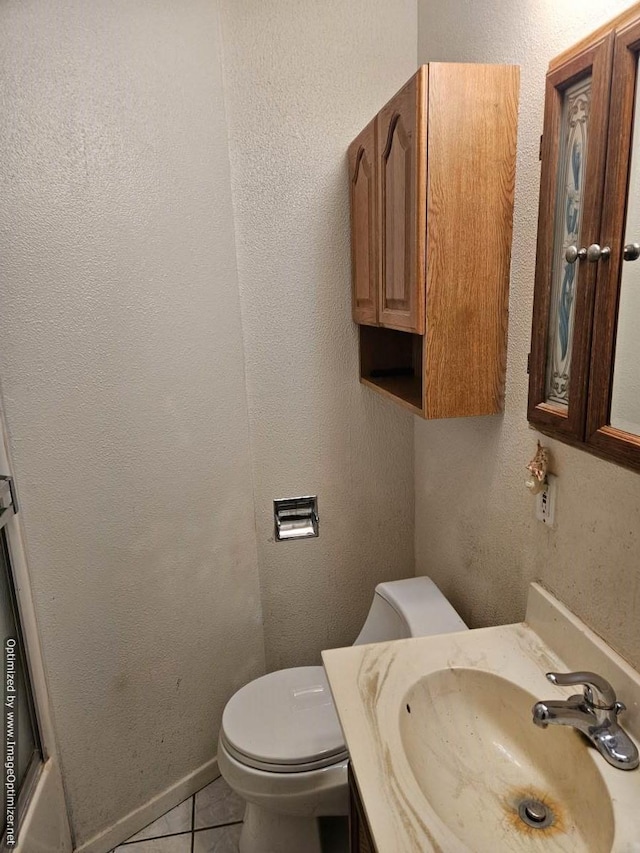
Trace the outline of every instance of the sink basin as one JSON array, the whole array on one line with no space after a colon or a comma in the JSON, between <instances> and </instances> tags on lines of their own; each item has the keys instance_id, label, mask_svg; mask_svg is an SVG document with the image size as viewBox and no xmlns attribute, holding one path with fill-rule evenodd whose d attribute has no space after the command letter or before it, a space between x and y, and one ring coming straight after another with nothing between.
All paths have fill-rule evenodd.
<instances>
[{"instance_id":1,"label":"sink basin","mask_svg":"<svg viewBox=\"0 0 640 853\"><path fill-rule=\"evenodd\" d=\"M626 773L608 764L588 740L569 726L537 727L532 720L532 706L539 700L568 698L577 689L551 685L544 673L591 670L608 679L627 708L621 716L621 725L636 742L640 742L640 674L541 586L531 584L524 623L326 651L323 659L350 754L351 766L377 853L526 853L640 853L640 768Z\"/></svg>"},{"instance_id":2,"label":"sink basin","mask_svg":"<svg viewBox=\"0 0 640 853\"><path fill-rule=\"evenodd\" d=\"M564 727L542 730L531 723L531 708L538 698L521 687L493 673L473 668L456 667L434 671L416 681L403 696L400 711L400 738L405 757L419 787L435 812L461 842L478 853L493 853L497 850L524 851L571 851L575 853L604 853L611 850L614 834L614 818L609 792L588 744L576 731Z\"/></svg>"}]
</instances>

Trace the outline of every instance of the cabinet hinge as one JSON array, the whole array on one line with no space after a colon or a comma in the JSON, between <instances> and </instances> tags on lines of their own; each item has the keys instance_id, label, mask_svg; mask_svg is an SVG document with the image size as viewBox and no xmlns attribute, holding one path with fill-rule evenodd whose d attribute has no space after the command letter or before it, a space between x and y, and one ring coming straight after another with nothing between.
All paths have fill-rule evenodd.
<instances>
[{"instance_id":1,"label":"cabinet hinge","mask_svg":"<svg viewBox=\"0 0 640 853\"><path fill-rule=\"evenodd\" d=\"M541 162L542 158L543 136L543 135L540 136L539 155L539 159Z\"/></svg>"},{"instance_id":2,"label":"cabinet hinge","mask_svg":"<svg viewBox=\"0 0 640 853\"><path fill-rule=\"evenodd\" d=\"M528 353L527 358L527 374L530 374L530 369L531 353Z\"/></svg>"}]
</instances>

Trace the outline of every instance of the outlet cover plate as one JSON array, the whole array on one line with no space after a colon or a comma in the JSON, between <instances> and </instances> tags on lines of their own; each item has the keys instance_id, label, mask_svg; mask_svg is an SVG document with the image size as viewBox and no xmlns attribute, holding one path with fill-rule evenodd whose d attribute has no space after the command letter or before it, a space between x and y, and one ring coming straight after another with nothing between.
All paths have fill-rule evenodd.
<instances>
[{"instance_id":1,"label":"outlet cover plate","mask_svg":"<svg viewBox=\"0 0 640 853\"><path fill-rule=\"evenodd\" d=\"M547 526L553 528L555 527L556 497L557 487L555 475L547 474L547 484L544 490L537 494L536 499L536 518Z\"/></svg>"}]
</instances>

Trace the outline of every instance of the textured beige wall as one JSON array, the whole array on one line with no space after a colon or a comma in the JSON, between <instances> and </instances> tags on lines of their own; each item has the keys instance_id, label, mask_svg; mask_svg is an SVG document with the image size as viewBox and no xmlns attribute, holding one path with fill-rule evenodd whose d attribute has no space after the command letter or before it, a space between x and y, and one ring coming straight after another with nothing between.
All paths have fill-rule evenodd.
<instances>
[{"instance_id":1,"label":"textured beige wall","mask_svg":"<svg viewBox=\"0 0 640 853\"><path fill-rule=\"evenodd\" d=\"M504 417L415 424L416 484L416 573L432 575L472 627L523 619L527 583L538 578L633 664L640 665L640 475L549 440L558 476L557 530L548 530L534 518L534 502L524 488L525 466L535 450L536 435L526 423L527 376L526 361L530 339L539 181L538 144L542 129L544 77L549 59L628 6L625 0L538 0L517 4L508 0L474 3L467 0L419 0L419 60L515 62L522 66L522 81L510 307L507 401ZM464 235L472 247L474 235Z\"/></svg>"},{"instance_id":2,"label":"textured beige wall","mask_svg":"<svg viewBox=\"0 0 640 853\"><path fill-rule=\"evenodd\" d=\"M259 559L268 668L318 662L320 649L352 642L361 627L377 581L413 575L413 424L410 416L358 385L356 332L350 318L350 276L346 149L352 138L416 69L416 3L412 0L346 2L222 0L225 80L251 427ZM303 542L274 543L271 502L275 497L317 492L321 519L320 538Z\"/></svg>"},{"instance_id":3,"label":"textured beige wall","mask_svg":"<svg viewBox=\"0 0 640 853\"><path fill-rule=\"evenodd\" d=\"M264 670L242 339L216 6L208 0L179 3L144 0L32 2L8 1L0 7L0 77L3 86L0 230L0 375L26 534L32 582L72 822L78 845L212 759L223 704L236 688Z\"/></svg>"},{"instance_id":4,"label":"textured beige wall","mask_svg":"<svg viewBox=\"0 0 640 853\"><path fill-rule=\"evenodd\" d=\"M76 843L81 844L212 758L222 705L235 689L265 669L258 569L259 558L270 667L316 660L320 649L354 640L379 580L413 574L413 426L411 417L358 386L355 330L350 319L346 147L355 133L416 68L416 1L223 3L227 89L224 93L217 3L144 0L33 2L8 1L1 8L2 157L0 373L49 684ZM310 542L273 544L271 499L302 492L319 493L322 537ZM228 137L231 141L242 289L238 290ZM250 423L248 418L243 355L249 372Z\"/></svg>"}]
</instances>

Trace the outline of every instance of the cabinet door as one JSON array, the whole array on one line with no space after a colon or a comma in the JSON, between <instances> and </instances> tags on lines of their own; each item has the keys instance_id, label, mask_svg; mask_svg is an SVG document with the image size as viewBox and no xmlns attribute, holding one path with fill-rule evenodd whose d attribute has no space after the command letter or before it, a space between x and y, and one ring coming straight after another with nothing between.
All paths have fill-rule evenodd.
<instances>
[{"instance_id":1,"label":"cabinet door","mask_svg":"<svg viewBox=\"0 0 640 853\"><path fill-rule=\"evenodd\" d=\"M348 775L350 799L349 827L350 843L349 847L350 853L376 853L376 849L371 836L366 819L351 764L349 762L348 769Z\"/></svg>"},{"instance_id":2,"label":"cabinet door","mask_svg":"<svg viewBox=\"0 0 640 853\"><path fill-rule=\"evenodd\" d=\"M640 21L637 20L616 33L611 93L611 106L605 189L600 243L607 254L598 265L590 382L587 442L592 449L631 467L640 468L640 337L637 332L640 319L640 87L638 83L640 48Z\"/></svg>"},{"instance_id":3,"label":"cabinet door","mask_svg":"<svg viewBox=\"0 0 640 853\"><path fill-rule=\"evenodd\" d=\"M606 152L609 90L614 33L609 33L594 45L571 58L547 75L544 128L530 373L528 418L541 430L579 441L584 440L589 370L592 317L597 263L587 260L587 246L599 243L601 210Z\"/></svg>"},{"instance_id":4,"label":"cabinet door","mask_svg":"<svg viewBox=\"0 0 640 853\"><path fill-rule=\"evenodd\" d=\"M426 113L427 67L423 66L377 115L378 147L378 184L380 244L379 324L390 328L424 334L425 291L426 189Z\"/></svg>"},{"instance_id":5,"label":"cabinet door","mask_svg":"<svg viewBox=\"0 0 640 853\"><path fill-rule=\"evenodd\" d=\"M376 156L376 128L374 119L349 146L348 154L351 221L352 293L352 312L354 321L360 324L377 325L377 292L378 278L377 255L377 190L375 178Z\"/></svg>"}]
</instances>

